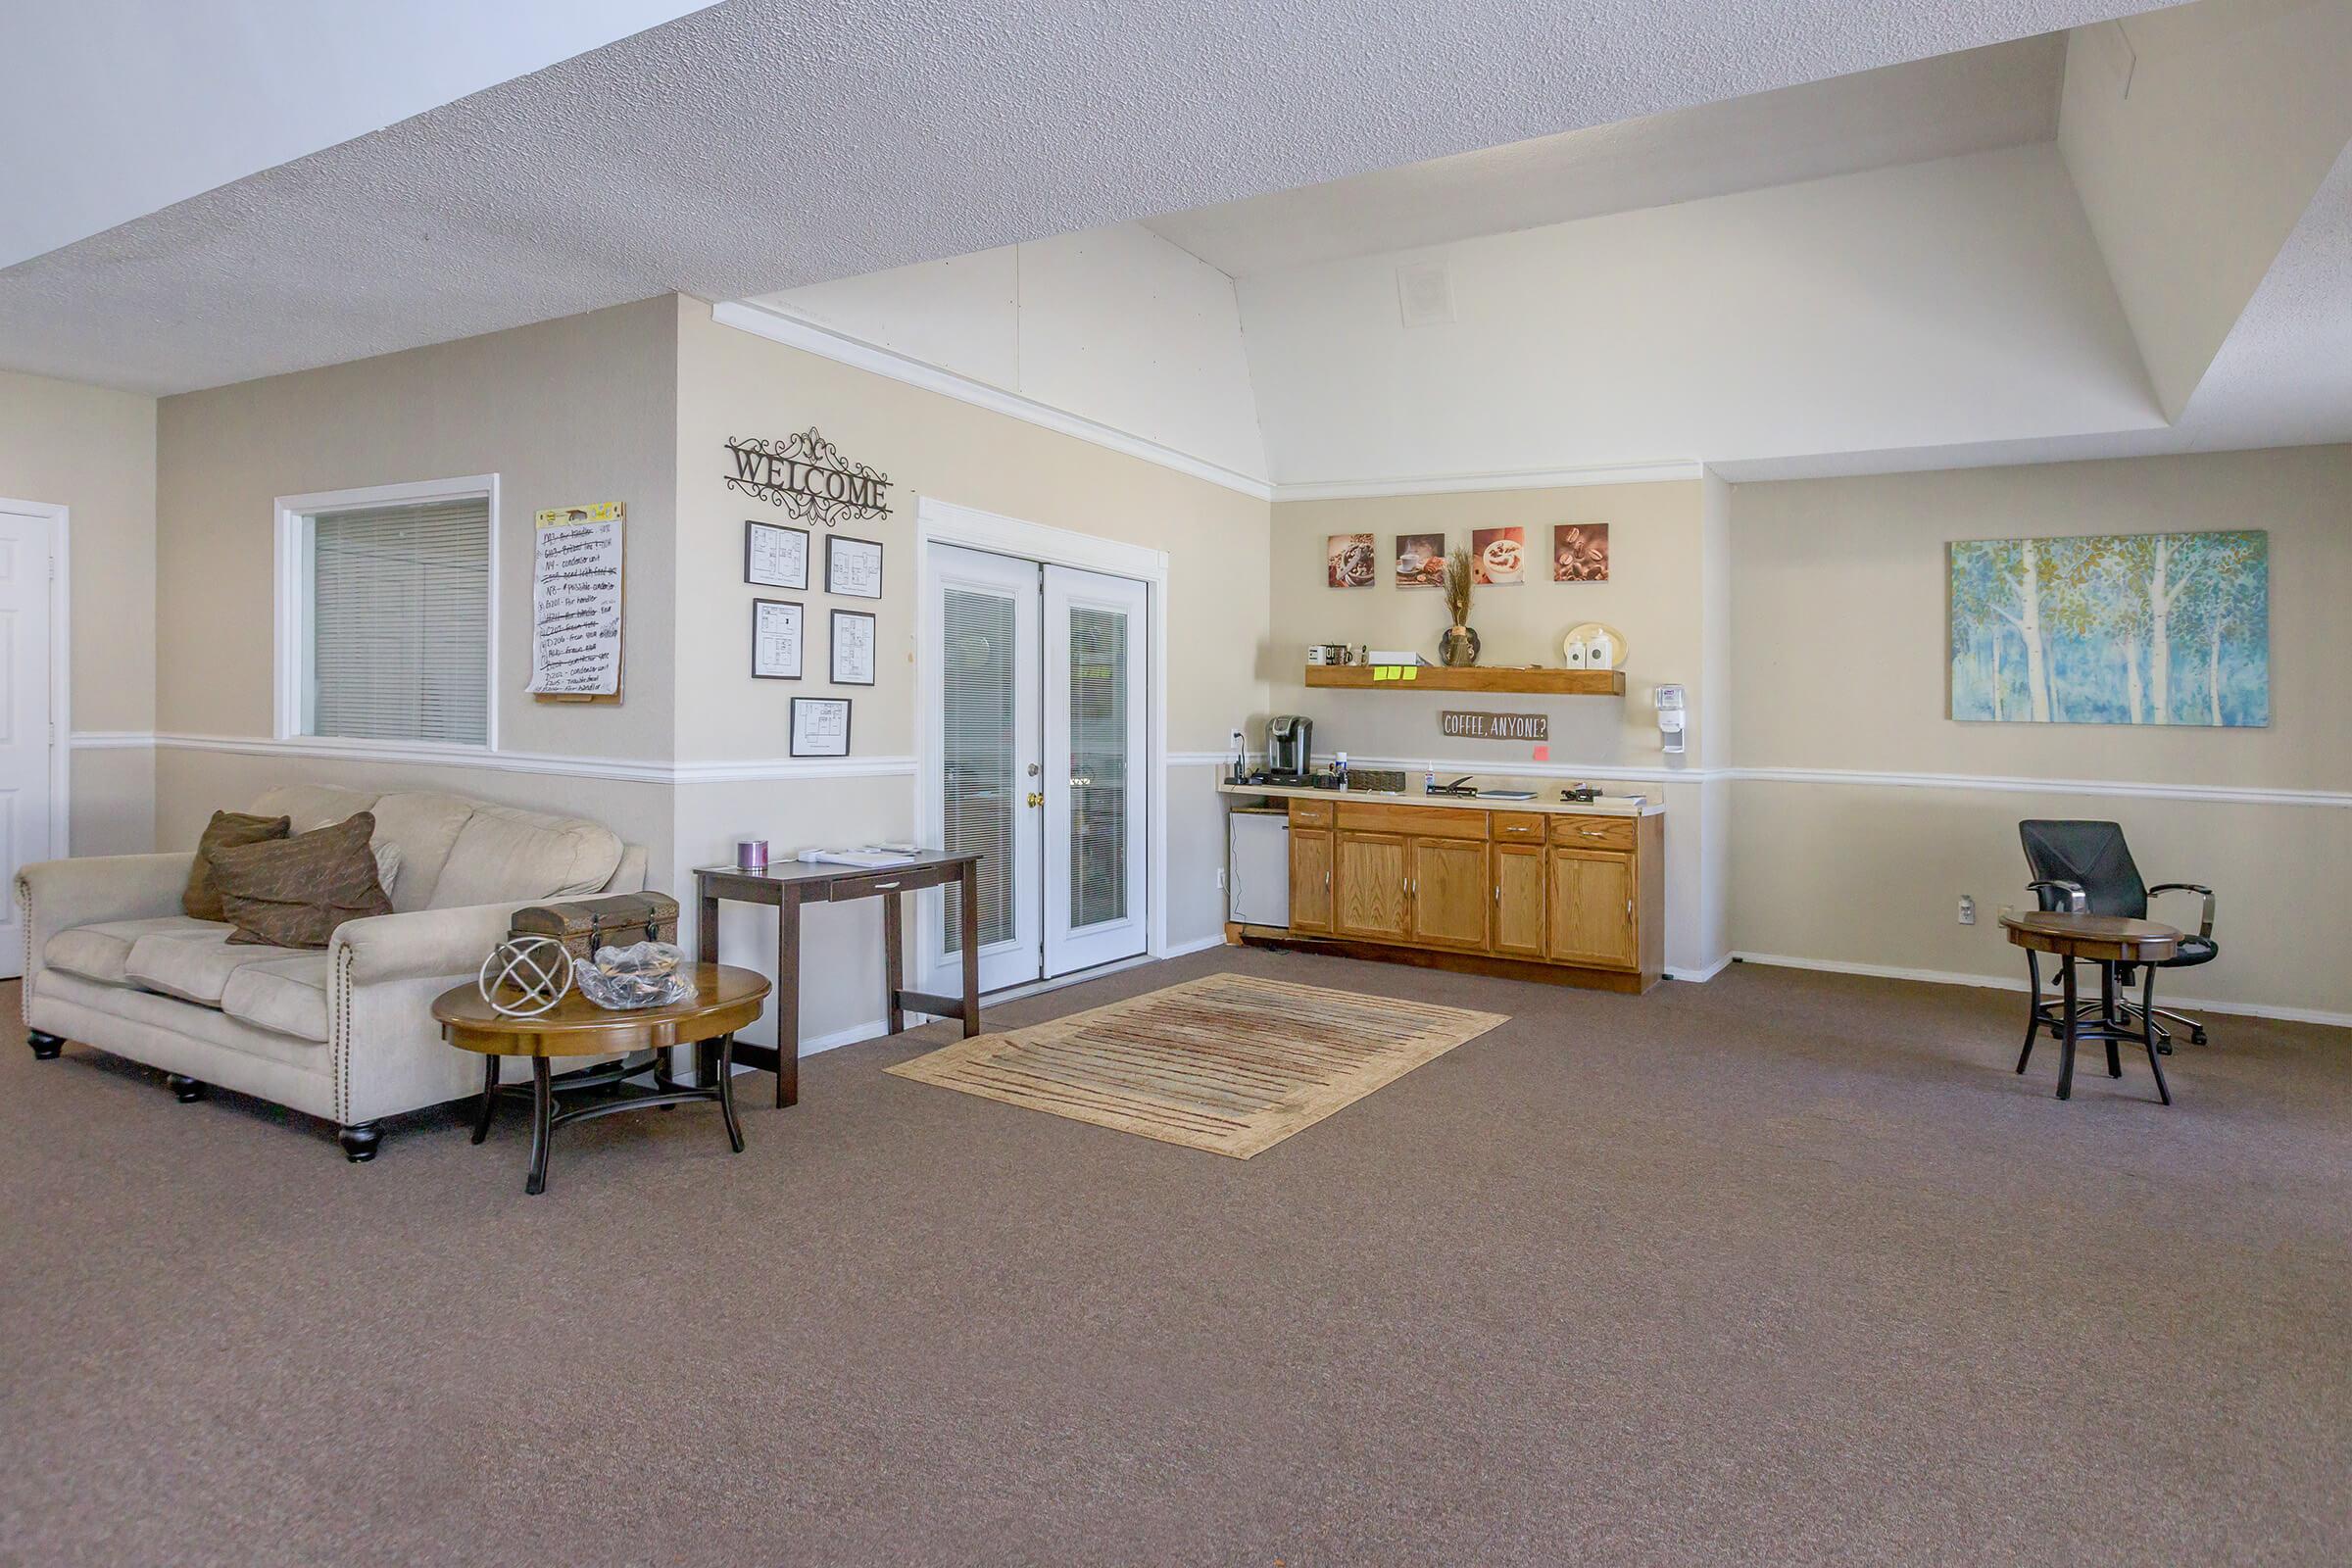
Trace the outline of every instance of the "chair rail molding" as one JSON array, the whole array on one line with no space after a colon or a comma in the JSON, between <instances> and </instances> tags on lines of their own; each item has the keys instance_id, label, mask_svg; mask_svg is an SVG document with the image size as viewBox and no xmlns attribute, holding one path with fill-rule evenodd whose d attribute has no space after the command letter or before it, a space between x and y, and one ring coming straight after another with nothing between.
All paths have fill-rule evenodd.
<instances>
[{"instance_id":1,"label":"chair rail molding","mask_svg":"<svg viewBox=\"0 0 2352 1568\"><path fill-rule=\"evenodd\" d=\"M786 758L667 761L416 745L294 738L247 737L176 733L82 732L71 736L73 749L86 751L152 749L231 755L296 758L321 761L373 762L601 779L670 786L816 779L911 776L915 769L911 756L882 756L818 759Z\"/></svg>"}]
</instances>

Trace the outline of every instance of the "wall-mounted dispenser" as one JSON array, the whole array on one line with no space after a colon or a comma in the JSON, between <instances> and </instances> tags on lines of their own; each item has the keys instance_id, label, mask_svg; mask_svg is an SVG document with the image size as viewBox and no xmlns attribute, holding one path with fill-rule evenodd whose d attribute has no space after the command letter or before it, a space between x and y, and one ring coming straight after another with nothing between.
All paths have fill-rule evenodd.
<instances>
[{"instance_id":1,"label":"wall-mounted dispenser","mask_svg":"<svg viewBox=\"0 0 2352 1568\"><path fill-rule=\"evenodd\" d=\"M1661 738L1662 750L1668 755L1682 755L1686 749L1686 723L1685 689L1680 685L1661 684L1654 688L1653 697Z\"/></svg>"}]
</instances>

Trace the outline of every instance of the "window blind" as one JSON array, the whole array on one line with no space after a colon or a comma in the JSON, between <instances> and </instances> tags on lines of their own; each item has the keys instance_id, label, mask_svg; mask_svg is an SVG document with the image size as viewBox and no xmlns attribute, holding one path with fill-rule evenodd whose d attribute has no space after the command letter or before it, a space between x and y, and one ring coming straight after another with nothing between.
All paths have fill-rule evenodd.
<instances>
[{"instance_id":1,"label":"window blind","mask_svg":"<svg viewBox=\"0 0 2352 1568\"><path fill-rule=\"evenodd\" d=\"M328 737L481 744L488 742L489 503L480 497L411 505L354 509L318 514L313 519L313 654L311 681L312 733Z\"/></svg>"}]
</instances>

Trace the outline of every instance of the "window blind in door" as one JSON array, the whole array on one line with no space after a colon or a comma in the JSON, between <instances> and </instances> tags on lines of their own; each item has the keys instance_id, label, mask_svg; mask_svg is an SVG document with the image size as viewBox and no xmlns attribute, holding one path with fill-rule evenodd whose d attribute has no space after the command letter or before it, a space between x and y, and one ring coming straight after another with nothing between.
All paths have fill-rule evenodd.
<instances>
[{"instance_id":1,"label":"window blind in door","mask_svg":"<svg viewBox=\"0 0 2352 1568\"><path fill-rule=\"evenodd\" d=\"M480 498L322 513L314 517L312 733L331 737L478 744L487 743L490 535L488 501Z\"/></svg>"}]
</instances>

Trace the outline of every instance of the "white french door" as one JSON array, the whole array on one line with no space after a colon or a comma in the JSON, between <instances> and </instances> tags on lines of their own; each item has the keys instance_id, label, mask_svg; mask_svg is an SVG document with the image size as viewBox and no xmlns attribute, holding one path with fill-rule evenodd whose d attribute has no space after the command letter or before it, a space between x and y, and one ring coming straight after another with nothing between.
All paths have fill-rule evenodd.
<instances>
[{"instance_id":1,"label":"white french door","mask_svg":"<svg viewBox=\"0 0 2352 1568\"><path fill-rule=\"evenodd\" d=\"M1148 943L1142 893L1146 855L1146 587L1139 581L1048 564L1044 568L1045 775L1044 972L1049 977L1142 954Z\"/></svg>"},{"instance_id":2,"label":"white french door","mask_svg":"<svg viewBox=\"0 0 2352 1568\"><path fill-rule=\"evenodd\" d=\"M937 669L924 685L939 739L937 773L922 784L937 793L942 847L981 854L977 906L982 990L1000 990L1138 955L1147 949L1147 590L1139 581L948 545L932 545L925 613ZM954 968L961 927L960 891L949 889L923 965L931 973Z\"/></svg>"},{"instance_id":3,"label":"white french door","mask_svg":"<svg viewBox=\"0 0 2352 1568\"><path fill-rule=\"evenodd\" d=\"M64 845L51 845L53 755L50 617L53 522L48 518L0 509L0 876L12 887L20 866L64 853ZM18 901L12 896L0 915L0 978L22 974L24 940Z\"/></svg>"}]
</instances>

